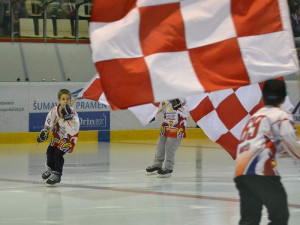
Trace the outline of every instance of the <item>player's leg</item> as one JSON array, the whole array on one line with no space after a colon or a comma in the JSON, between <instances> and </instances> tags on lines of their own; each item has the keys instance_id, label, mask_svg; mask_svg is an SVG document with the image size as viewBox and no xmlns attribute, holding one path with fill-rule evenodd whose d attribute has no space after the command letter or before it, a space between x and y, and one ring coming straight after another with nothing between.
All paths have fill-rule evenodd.
<instances>
[{"instance_id":1,"label":"player's leg","mask_svg":"<svg viewBox=\"0 0 300 225\"><path fill-rule=\"evenodd\" d=\"M49 145L47 149L46 156L47 154L47 161L45 165L46 166L46 170L42 173L42 178L44 179L48 179L50 176L55 167L54 152L55 154L55 147L54 147L50 145Z\"/></svg>"},{"instance_id":2,"label":"player's leg","mask_svg":"<svg viewBox=\"0 0 300 225\"><path fill-rule=\"evenodd\" d=\"M164 161L165 157L165 145L167 138L163 136L160 136L158 142L156 151L154 160L153 165L147 167L146 169L147 175L157 174L157 171L162 168L162 165Z\"/></svg>"},{"instance_id":3,"label":"player's leg","mask_svg":"<svg viewBox=\"0 0 300 225\"><path fill-rule=\"evenodd\" d=\"M263 183L264 187L263 191L261 193L261 198L268 211L268 217L270 221L269 225L286 225L288 224L289 214L288 208L287 195L285 190L280 180L280 177L274 176L265 176L261 182L259 183Z\"/></svg>"},{"instance_id":4,"label":"player's leg","mask_svg":"<svg viewBox=\"0 0 300 225\"><path fill-rule=\"evenodd\" d=\"M249 181L250 183L252 182L248 180L252 178L250 177L252 176L241 176L234 179L234 180L236 184L236 188L238 189L240 197L240 213L241 217L239 223L239 225L259 225L260 223L261 218L262 206L263 205L260 199L249 185Z\"/></svg>"},{"instance_id":5,"label":"player's leg","mask_svg":"<svg viewBox=\"0 0 300 225\"><path fill-rule=\"evenodd\" d=\"M175 159L175 153L177 150L182 140L182 138L167 138L165 145L165 158L164 167L160 170L158 172L158 177L170 177L174 167Z\"/></svg>"},{"instance_id":6,"label":"player's leg","mask_svg":"<svg viewBox=\"0 0 300 225\"><path fill-rule=\"evenodd\" d=\"M64 154L67 152L72 152L75 145L74 143L70 142L70 140L66 138L65 138L61 140L57 146L54 152L54 157L55 165L51 175L49 178L46 182L48 184L53 184L58 183L62 180L61 179L64 163Z\"/></svg>"},{"instance_id":7,"label":"player's leg","mask_svg":"<svg viewBox=\"0 0 300 225\"><path fill-rule=\"evenodd\" d=\"M64 161L64 156L65 152L61 151L60 149L56 148L55 151L54 156L55 162L55 166L53 171L52 169L52 173L48 180L46 181L48 185L49 184L55 184L60 182L61 180L62 173L63 169Z\"/></svg>"},{"instance_id":8,"label":"player's leg","mask_svg":"<svg viewBox=\"0 0 300 225\"><path fill-rule=\"evenodd\" d=\"M54 170L59 173L62 174L64 163L64 158L65 152L61 151L60 149L56 149L55 152L54 156L55 160L55 168Z\"/></svg>"}]
</instances>

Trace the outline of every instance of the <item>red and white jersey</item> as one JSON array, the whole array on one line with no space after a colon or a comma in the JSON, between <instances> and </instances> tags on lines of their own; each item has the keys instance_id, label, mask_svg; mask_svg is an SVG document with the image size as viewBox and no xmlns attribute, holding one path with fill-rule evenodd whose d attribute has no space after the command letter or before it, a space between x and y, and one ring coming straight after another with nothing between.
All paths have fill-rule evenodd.
<instances>
[{"instance_id":1,"label":"red and white jersey","mask_svg":"<svg viewBox=\"0 0 300 225\"><path fill-rule=\"evenodd\" d=\"M161 102L160 107L158 108L162 108L167 104L167 105L164 109L163 111L164 115L164 121L161 126L160 132L161 136L176 138L181 137L179 138L186 137L186 126L187 122L186 117L189 115L187 110L185 108L185 101L181 99L181 103L182 105L178 110L174 110L171 104L169 104L168 105L169 101Z\"/></svg>"},{"instance_id":2,"label":"red and white jersey","mask_svg":"<svg viewBox=\"0 0 300 225\"><path fill-rule=\"evenodd\" d=\"M293 122L292 115L288 112L276 107L270 106L265 106L255 113L246 124L241 135L241 141L237 148L236 168L235 177L243 175L254 175L277 176L279 175L277 168L276 158L283 154L287 154L298 160L299 158L299 153L300 145Z\"/></svg>"},{"instance_id":3,"label":"red and white jersey","mask_svg":"<svg viewBox=\"0 0 300 225\"><path fill-rule=\"evenodd\" d=\"M54 133L58 134L60 138L69 138L74 136L78 134L79 130L80 123L79 122L79 118L75 110L71 107L71 109L74 115L73 119L71 120L64 121L64 119L60 119L56 125L53 132ZM60 113L58 109L59 106L54 106L56 107L53 107L46 117L45 126L50 127L52 127L54 123L58 120L61 115L61 111Z\"/></svg>"}]
</instances>

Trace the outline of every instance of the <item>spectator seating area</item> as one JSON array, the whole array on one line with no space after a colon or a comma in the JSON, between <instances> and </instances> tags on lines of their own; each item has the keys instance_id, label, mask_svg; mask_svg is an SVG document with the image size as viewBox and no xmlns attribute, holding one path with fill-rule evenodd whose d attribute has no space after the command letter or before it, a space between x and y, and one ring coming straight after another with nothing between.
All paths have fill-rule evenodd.
<instances>
[{"instance_id":1,"label":"spectator seating area","mask_svg":"<svg viewBox=\"0 0 300 225\"><path fill-rule=\"evenodd\" d=\"M4 0L0 2L0 37L11 36L12 31L16 37L43 37L43 29L46 28L46 37L61 38L75 38L76 32L76 19L78 22L78 34L77 38L83 38L87 39L89 37L88 32L88 26L92 5L92 0L17 0L11 5L8 0ZM43 26L43 20L46 20L46 27ZM10 24L14 24L13 31ZM13 23L10 22L12 18Z\"/></svg>"}]
</instances>

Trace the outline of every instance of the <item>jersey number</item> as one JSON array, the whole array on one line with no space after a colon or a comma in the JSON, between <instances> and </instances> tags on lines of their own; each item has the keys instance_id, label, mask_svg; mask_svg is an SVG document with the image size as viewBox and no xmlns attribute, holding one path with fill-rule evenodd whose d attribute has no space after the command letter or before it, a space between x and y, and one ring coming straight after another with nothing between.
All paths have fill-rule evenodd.
<instances>
[{"instance_id":1,"label":"jersey number","mask_svg":"<svg viewBox=\"0 0 300 225\"><path fill-rule=\"evenodd\" d=\"M265 116L261 116L263 115L260 116L251 118L246 125L243 130L241 137L241 141L249 140L255 138L257 134L259 126L261 121Z\"/></svg>"}]
</instances>

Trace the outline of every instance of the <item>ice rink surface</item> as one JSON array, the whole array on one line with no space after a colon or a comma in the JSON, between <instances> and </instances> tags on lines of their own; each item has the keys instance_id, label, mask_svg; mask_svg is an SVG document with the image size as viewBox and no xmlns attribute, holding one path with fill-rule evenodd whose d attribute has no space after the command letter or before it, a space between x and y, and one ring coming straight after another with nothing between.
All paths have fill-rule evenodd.
<instances>
[{"instance_id":1,"label":"ice rink surface","mask_svg":"<svg viewBox=\"0 0 300 225\"><path fill-rule=\"evenodd\" d=\"M61 183L54 187L47 186L41 178L41 174L44 170L47 144L6 145L0 145L0 224L16 224L20 225L53 224L88 225L92 224L115 225L208 225L233 225L238 224L239 216L239 197L233 182L234 162L226 152L213 143L203 143L199 141L184 141L177 152L174 171L171 178L159 178L145 175L145 168L152 164L156 146L156 142L117 143L78 143L73 153L65 156L65 165ZM290 158L279 159L279 170L288 195L290 216L289 225L300 225L300 167ZM261 224L267 224L267 216L265 208Z\"/></svg>"}]
</instances>

